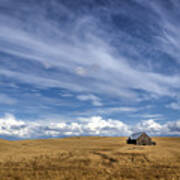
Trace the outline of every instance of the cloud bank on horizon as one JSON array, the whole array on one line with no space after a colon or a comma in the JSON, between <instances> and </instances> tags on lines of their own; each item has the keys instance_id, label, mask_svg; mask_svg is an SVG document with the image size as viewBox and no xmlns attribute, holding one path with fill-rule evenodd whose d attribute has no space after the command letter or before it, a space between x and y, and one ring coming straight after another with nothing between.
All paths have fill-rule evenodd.
<instances>
[{"instance_id":1,"label":"cloud bank on horizon","mask_svg":"<svg viewBox=\"0 0 180 180\"><path fill-rule=\"evenodd\" d=\"M180 89L180 47L179 22L180 14L179 10L180 4L177 0L154 0L150 1L134 0L127 1L109 0L98 1L94 0L87 1L41 0L37 1L33 0L28 1L22 0L1 0L0 5L0 106L0 135L15 138L55 137L71 135L127 135L134 131L146 131L153 135L179 135L180 99L179 93Z\"/></svg>"},{"instance_id":2,"label":"cloud bank on horizon","mask_svg":"<svg viewBox=\"0 0 180 180\"><path fill-rule=\"evenodd\" d=\"M54 122L48 123L38 123L26 122L21 120L17 120L13 115L9 114L5 114L5 116L0 119L0 131L1 137L8 139L17 139L40 138L49 138L73 136L113 136L127 136L133 133L135 129L140 132L144 131L150 135L162 136L160 135L164 134L169 136L176 135L180 135L180 121L172 122L168 122L162 125L156 122L152 119L145 120L138 123L134 126L128 125L118 120L108 119L104 119L100 116L95 116L87 118L80 118L76 119L76 122L72 122L68 123L66 122L52 123Z\"/></svg>"}]
</instances>

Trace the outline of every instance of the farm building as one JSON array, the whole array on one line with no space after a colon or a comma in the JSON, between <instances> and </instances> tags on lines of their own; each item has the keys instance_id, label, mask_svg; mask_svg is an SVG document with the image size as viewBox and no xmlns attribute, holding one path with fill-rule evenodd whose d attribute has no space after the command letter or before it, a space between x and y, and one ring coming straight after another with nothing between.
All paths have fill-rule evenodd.
<instances>
[{"instance_id":1,"label":"farm building","mask_svg":"<svg viewBox=\"0 0 180 180\"><path fill-rule=\"evenodd\" d=\"M144 132L138 132L140 133L135 133L128 137L130 138L127 139L127 143L129 144L144 145L155 145L156 143L152 141L150 137Z\"/></svg>"}]
</instances>

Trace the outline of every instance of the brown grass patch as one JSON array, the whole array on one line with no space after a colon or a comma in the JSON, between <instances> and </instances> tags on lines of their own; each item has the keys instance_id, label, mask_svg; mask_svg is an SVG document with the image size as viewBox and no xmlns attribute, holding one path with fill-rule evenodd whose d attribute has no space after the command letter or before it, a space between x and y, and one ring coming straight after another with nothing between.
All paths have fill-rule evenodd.
<instances>
[{"instance_id":1,"label":"brown grass patch","mask_svg":"<svg viewBox=\"0 0 180 180\"><path fill-rule=\"evenodd\" d=\"M126 138L95 137L74 137L72 138L53 139L43 140L11 141L0 140L0 180L70 180L102 179L113 180L149 180L153 179L168 180L180 180L180 138L153 138L153 140L157 142L157 146L144 146L126 145Z\"/></svg>"}]
</instances>

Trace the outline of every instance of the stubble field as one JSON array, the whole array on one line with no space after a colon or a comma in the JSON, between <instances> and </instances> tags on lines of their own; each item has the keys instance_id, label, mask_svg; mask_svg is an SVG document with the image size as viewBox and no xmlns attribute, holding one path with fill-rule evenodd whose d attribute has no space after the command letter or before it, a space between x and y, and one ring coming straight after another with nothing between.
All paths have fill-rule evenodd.
<instances>
[{"instance_id":1,"label":"stubble field","mask_svg":"<svg viewBox=\"0 0 180 180\"><path fill-rule=\"evenodd\" d=\"M118 137L73 137L71 138L36 140L12 141L0 140L0 180L77 180L93 180L105 179L110 180L148 180L152 179L169 180L180 180L180 138L153 138L153 141L156 141L157 145L155 146L144 146L126 145L126 138Z\"/></svg>"}]
</instances>

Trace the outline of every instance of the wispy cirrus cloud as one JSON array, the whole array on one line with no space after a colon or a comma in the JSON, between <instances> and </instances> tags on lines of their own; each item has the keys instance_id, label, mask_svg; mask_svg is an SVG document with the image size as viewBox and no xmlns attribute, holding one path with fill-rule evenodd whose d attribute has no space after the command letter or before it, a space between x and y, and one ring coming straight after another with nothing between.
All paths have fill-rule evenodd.
<instances>
[{"instance_id":1,"label":"wispy cirrus cloud","mask_svg":"<svg viewBox=\"0 0 180 180\"><path fill-rule=\"evenodd\" d=\"M145 119L149 119L158 120L165 119L164 115L162 114L151 114L149 113L145 114L139 113L140 114L132 115L133 116L139 117Z\"/></svg>"},{"instance_id":2,"label":"wispy cirrus cloud","mask_svg":"<svg viewBox=\"0 0 180 180\"><path fill-rule=\"evenodd\" d=\"M159 32L160 32L155 38L157 42L157 44L156 48L160 50L162 52L169 56L172 61L176 61L178 63L180 62L179 60L180 52L179 54L180 46L180 40L179 29L180 25L178 21L180 14L178 10L180 6L179 2L175 0L161 1L154 1L144 2L137 0L134 1L138 3L150 10L155 14L156 14L159 20L156 24L160 27ZM153 28L153 27L154 26L150 27Z\"/></svg>"},{"instance_id":3,"label":"wispy cirrus cloud","mask_svg":"<svg viewBox=\"0 0 180 180\"><path fill-rule=\"evenodd\" d=\"M180 110L180 103L178 102L173 102L165 106L168 108L170 108L176 110Z\"/></svg>"},{"instance_id":4,"label":"wispy cirrus cloud","mask_svg":"<svg viewBox=\"0 0 180 180\"><path fill-rule=\"evenodd\" d=\"M69 118L69 114L77 116L70 126L74 127L75 131L73 131L67 122L58 129L54 131L54 135L81 134L86 131L94 135L95 131L90 132L88 128L89 124L79 123L78 118L81 115L87 118L90 117L90 122L95 124L91 117L96 117L97 122L105 125L98 130L99 134L106 134L107 125L111 127L111 135L114 127L116 133L118 131L115 127L117 125L120 131L127 125L100 116L111 116L126 115L123 119L130 117L132 123L139 117L145 119L145 121L136 126L140 131L142 126L146 131L162 134L162 129L167 128L169 133L171 131L167 125L162 125L154 121L161 119L172 120L171 115L167 113L172 109L180 109L176 103L168 104L177 100L180 88L179 70L180 66L179 61L180 53L179 18L180 14L178 8L180 5L176 0L161 1L143 1L139 0L127 1L105 0L103 4L94 0L87 2L83 1L71 2L52 0L53 1L42 0L36 1L32 0L27 2L23 0L15 1L9 0L0 2L0 83L1 87L0 100L9 107L8 111L13 110L18 114L26 113L29 117L33 114L40 116L58 115L58 113ZM56 125L44 127L39 124L36 126L28 124L28 128L33 132L36 127L42 128L42 133L47 132L51 134L52 130ZM147 104L157 106L148 110L144 108ZM151 130L145 128L145 126L149 126ZM38 93L34 93L33 90L38 91ZM62 134L57 131L61 130ZM14 88L11 84L15 84ZM16 104L17 106L11 107Z\"/></svg>"},{"instance_id":5,"label":"wispy cirrus cloud","mask_svg":"<svg viewBox=\"0 0 180 180\"><path fill-rule=\"evenodd\" d=\"M17 99L11 97L5 94L0 94L0 104L2 104L13 105L17 103Z\"/></svg>"},{"instance_id":6,"label":"wispy cirrus cloud","mask_svg":"<svg viewBox=\"0 0 180 180\"><path fill-rule=\"evenodd\" d=\"M148 71L136 68L130 65L131 60L128 56L118 55L115 48L106 40L104 35L98 36L98 33L105 34L108 32L98 29L97 23L101 24L103 22L95 20L96 19L92 15L81 17L75 17L75 23L71 24L67 21L70 27L73 26L84 34L84 37L79 36L79 32L74 31L71 34L67 33L67 29L61 28L57 21L53 21L46 17L47 10L45 6L42 11L39 6L35 10L36 19L33 14L27 17L31 25L27 31L24 27L26 23L20 19L19 15L14 16L12 20L11 15L4 13L1 17L2 22L1 23L0 38L3 44L0 44L0 50L21 59L27 63L31 63L32 68L36 62L42 64L45 69L39 67L41 69L33 69L30 73L27 68L26 74L20 67L13 70L6 67L1 68L0 74L23 82L41 86L55 87L59 87L76 90L95 93L101 93L111 95L116 95L125 98L137 99L138 93L132 90L137 89L150 93L153 93L159 95L172 96L176 94L175 90L172 88L180 88L178 74L168 75ZM49 71L48 78L45 72L46 68L56 68L56 73ZM84 25L89 26L93 26L93 28L83 30ZM138 54L138 58L144 59L143 55ZM119 31L119 37L125 33L120 31ZM36 31L33 30L34 25L36 25ZM137 39L129 36L130 39L135 40ZM24 5L28 11L30 11L26 5ZM19 13L21 13L23 9L19 9ZM90 67L99 67L94 69ZM43 31L46 27L47 31ZM63 70L65 74L61 74ZM64 7L59 5L59 8ZM39 20L37 25L37 19ZM37 79L37 73L39 77ZM44 83L46 81L49 83Z\"/></svg>"},{"instance_id":7,"label":"wispy cirrus cloud","mask_svg":"<svg viewBox=\"0 0 180 180\"><path fill-rule=\"evenodd\" d=\"M81 116L85 117L94 116L110 116L114 114L124 114L128 116L133 116L133 114L138 112L143 109L137 107L123 106L117 107L119 106L113 107L108 107L98 106L100 107L95 106L97 107L93 108L86 110L88 109L78 112L74 112L73 115L76 116Z\"/></svg>"}]
</instances>

